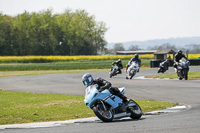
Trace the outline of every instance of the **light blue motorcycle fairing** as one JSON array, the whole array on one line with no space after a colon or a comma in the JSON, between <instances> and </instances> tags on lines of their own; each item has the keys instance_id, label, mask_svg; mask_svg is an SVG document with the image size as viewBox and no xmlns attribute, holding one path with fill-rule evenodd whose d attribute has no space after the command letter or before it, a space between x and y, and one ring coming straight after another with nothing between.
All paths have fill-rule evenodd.
<instances>
[{"instance_id":1,"label":"light blue motorcycle fairing","mask_svg":"<svg viewBox=\"0 0 200 133\"><path fill-rule=\"evenodd\" d=\"M104 101L110 105L114 108L117 108L122 101L121 98L120 98L116 96L111 94L108 89L104 90L105 91L100 92L97 90L95 85L90 85L92 86L88 86L86 89L86 93L84 103L85 101L86 106L90 107L92 109L94 105L97 101L97 100L101 100ZM125 94L126 89L123 87L124 88L119 88L119 90L120 90L122 94Z\"/></svg>"}]
</instances>

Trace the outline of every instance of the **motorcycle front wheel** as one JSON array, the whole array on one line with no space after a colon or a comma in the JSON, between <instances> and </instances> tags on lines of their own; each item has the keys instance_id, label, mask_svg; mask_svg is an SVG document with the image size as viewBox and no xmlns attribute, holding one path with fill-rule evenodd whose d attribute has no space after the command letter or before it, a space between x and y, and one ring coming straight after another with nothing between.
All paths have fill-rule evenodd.
<instances>
[{"instance_id":1,"label":"motorcycle front wheel","mask_svg":"<svg viewBox=\"0 0 200 133\"><path fill-rule=\"evenodd\" d=\"M110 78L112 78L112 72L113 71L109 72Z\"/></svg>"},{"instance_id":2,"label":"motorcycle front wheel","mask_svg":"<svg viewBox=\"0 0 200 133\"><path fill-rule=\"evenodd\" d=\"M101 105L103 104L97 104L94 108L93 106L93 111L97 117L101 120L105 122L111 122L113 120L114 116L112 108L108 109L109 110L104 110L103 106Z\"/></svg>"},{"instance_id":3,"label":"motorcycle front wheel","mask_svg":"<svg viewBox=\"0 0 200 133\"><path fill-rule=\"evenodd\" d=\"M180 80L184 79L182 77L182 69L181 72L177 72L178 79ZM177 69L177 71L178 71L178 70Z\"/></svg>"},{"instance_id":4,"label":"motorcycle front wheel","mask_svg":"<svg viewBox=\"0 0 200 133\"><path fill-rule=\"evenodd\" d=\"M135 101L131 99L132 100L130 100L128 105L132 105L130 106L128 106L129 111L131 112L131 116L129 116L133 119L140 119L140 118L142 115L142 111L140 107Z\"/></svg>"},{"instance_id":5,"label":"motorcycle front wheel","mask_svg":"<svg viewBox=\"0 0 200 133\"><path fill-rule=\"evenodd\" d=\"M133 77L136 73L136 71L133 71L131 74L131 75L130 79L134 78Z\"/></svg>"},{"instance_id":6,"label":"motorcycle front wheel","mask_svg":"<svg viewBox=\"0 0 200 133\"><path fill-rule=\"evenodd\" d=\"M109 72L110 78L112 78L114 71L115 70L113 70Z\"/></svg>"},{"instance_id":7,"label":"motorcycle front wheel","mask_svg":"<svg viewBox=\"0 0 200 133\"><path fill-rule=\"evenodd\" d=\"M186 81L188 78L188 70L186 68L184 71L184 77Z\"/></svg>"},{"instance_id":8,"label":"motorcycle front wheel","mask_svg":"<svg viewBox=\"0 0 200 133\"><path fill-rule=\"evenodd\" d=\"M159 69L158 72L159 74L161 71L161 69Z\"/></svg>"},{"instance_id":9,"label":"motorcycle front wheel","mask_svg":"<svg viewBox=\"0 0 200 133\"><path fill-rule=\"evenodd\" d=\"M110 73L110 78L111 78L116 75L116 70L112 70Z\"/></svg>"}]
</instances>

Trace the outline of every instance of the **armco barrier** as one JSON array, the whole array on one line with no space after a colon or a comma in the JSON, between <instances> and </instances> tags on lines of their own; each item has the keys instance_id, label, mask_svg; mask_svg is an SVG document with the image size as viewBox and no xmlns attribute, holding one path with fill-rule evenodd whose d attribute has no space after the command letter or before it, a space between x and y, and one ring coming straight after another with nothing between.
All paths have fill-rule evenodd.
<instances>
[{"instance_id":1,"label":"armco barrier","mask_svg":"<svg viewBox=\"0 0 200 133\"><path fill-rule=\"evenodd\" d=\"M192 66L200 65L200 59L189 59L191 67Z\"/></svg>"},{"instance_id":2,"label":"armco barrier","mask_svg":"<svg viewBox=\"0 0 200 133\"><path fill-rule=\"evenodd\" d=\"M159 64L164 60L154 60L150 61L150 66L151 68L155 67L159 67ZM190 65L191 66L195 66L200 65L200 59L189 59ZM170 60L169 66L173 66L173 60Z\"/></svg>"}]
</instances>

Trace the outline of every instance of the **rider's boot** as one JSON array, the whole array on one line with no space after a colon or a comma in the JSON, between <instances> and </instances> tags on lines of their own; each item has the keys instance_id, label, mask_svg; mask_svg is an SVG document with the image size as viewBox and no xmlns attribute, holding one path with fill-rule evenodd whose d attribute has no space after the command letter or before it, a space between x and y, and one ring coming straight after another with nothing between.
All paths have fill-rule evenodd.
<instances>
[{"instance_id":1,"label":"rider's boot","mask_svg":"<svg viewBox=\"0 0 200 133\"><path fill-rule=\"evenodd\" d=\"M115 75L119 74L119 72L118 70L115 74Z\"/></svg>"},{"instance_id":2,"label":"rider's boot","mask_svg":"<svg viewBox=\"0 0 200 133\"><path fill-rule=\"evenodd\" d=\"M128 103L127 97L125 96L120 92L116 94L118 95L117 96L122 99L122 100L124 103Z\"/></svg>"},{"instance_id":3,"label":"rider's boot","mask_svg":"<svg viewBox=\"0 0 200 133\"><path fill-rule=\"evenodd\" d=\"M122 73L121 70L118 70L116 74L121 74Z\"/></svg>"},{"instance_id":4,"label":"rider's boot","mask_svg":"<svg viewBox=\"0 0 200 133\"><path fill-rule=\"evenodd\" d=\"M122 74L122 72L120 71L118 71L118 74Z\"/></svg>"}]
</instances>

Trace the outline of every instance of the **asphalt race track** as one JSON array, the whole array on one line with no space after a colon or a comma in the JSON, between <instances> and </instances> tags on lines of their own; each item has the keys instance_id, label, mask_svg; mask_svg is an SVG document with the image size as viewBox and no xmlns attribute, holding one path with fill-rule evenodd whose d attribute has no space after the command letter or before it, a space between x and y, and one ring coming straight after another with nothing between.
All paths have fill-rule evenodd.
<instances>
[{"instance_id":1,"label":"asphalt race track","mask_svg":"<svg viewBox=\"0 0 200 133\"><path fill-rule=\"evenodd\" d=\"M183 104L187 106L187 109L174 113L169 113L151 116L147 117L143 117L139 120L133 120L128 118L121 120L117 120L113 122L109 123L104 123L100 121L92 121L76 123L69 124L65 124L60 126L52 127L41 128L21 129L8 129L0 130L0 132L5 133L49 133L89 133L93 132L98 133L112 133L145 132L159 133L163 132L194 133L200 133L200 79L182 81L175 79L147 79L139 78L142 76L156 74L158 69L141 69L132 80L126 80L124 71L122 74L112 78L109 78L108 72L94 72L92 73L94 77L98 76L106 79L111 82L113 86L121 87L123 86L127 88L126 96L133 99L156 100L162 101L166 101ZM28 76L12 77L0 78L0 88L7 90L26 92L53 93L61 94L84 95L84 87L81 80L83 73L75 73L73 74L58 74L40 75ZM200 67L190 67L190 71L200 71ZM173 72L172 68L167 72Z\"/></svg>"}]
</instances>

